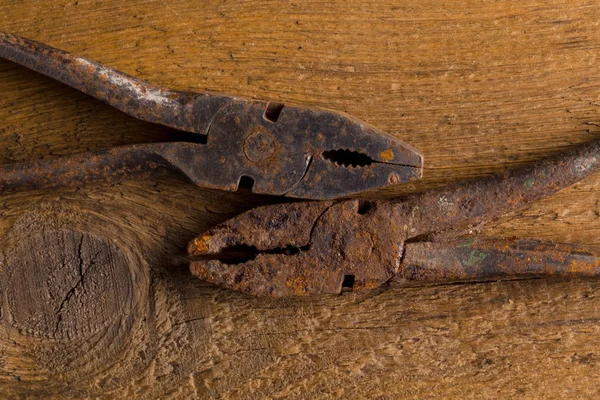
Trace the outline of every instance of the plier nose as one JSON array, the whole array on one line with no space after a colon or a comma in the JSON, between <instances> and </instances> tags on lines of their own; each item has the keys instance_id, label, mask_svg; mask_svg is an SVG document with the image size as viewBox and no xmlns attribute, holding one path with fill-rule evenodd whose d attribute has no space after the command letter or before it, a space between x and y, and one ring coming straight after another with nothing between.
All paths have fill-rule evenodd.
<instances>
[{"instance_id":1,"label":"plier nose","mask_svg":"<svg viewBox=\"0 0 600 400\"><path fill-rule=\"evenodd\" d=\"M188 142L146 143L122 146L107 150L24 164L0 166L0 188L43 188L79 184L95 181L114 181L124 179L135 173L144 176L170 169L183 173L197 186L233 191L241 187L250 188L255 193L286 196L305 199L331 199L398 184L422 177L422 157L417 151L401 141L365 123L342 113L242 98L229 95L175 91L159 87L91 61L27 39L0 32L0 56L48 76L103 101L136 118L192 134Z\"/></svg>"}]
</instances>

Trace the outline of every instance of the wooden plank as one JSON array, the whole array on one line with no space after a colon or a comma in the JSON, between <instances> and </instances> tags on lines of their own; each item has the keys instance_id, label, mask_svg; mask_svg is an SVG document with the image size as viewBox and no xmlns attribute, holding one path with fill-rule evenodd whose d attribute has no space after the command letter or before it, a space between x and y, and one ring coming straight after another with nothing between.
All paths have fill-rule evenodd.
<instances>
[{"instance_id":1,"label":"wooden plank","mask_svg":"<svg viewBox=\"0 0 600 400\"><path fill-rule=\"evenodd\" d=\"M181 259L187 242L208 227L268 199L197 189L175 176L154 182L127 181L120 184L43 192L5 193L0 196L1 266L0 379L4 396L184 398L383 398L596 398L598 391L598 282L594 280L534 280L392 289L365 294L277 300L257 299L211 287L191 277ZM148 0L0 1L0 28L74 52L141 78L178 89L208 90L343 110L401 138L423 152L427 165L424 181L370 196L389 196L483 174L544 157L569 145L586 141L600 134L600 72L596 66L600 41L600 5L585 0L515 1L313 1L309 2ZM168 140L167 132L125 116L92 99L10 63L0 61L0 161L5 163L53 157L129 143ZM540 238L591 245L600 245L600 176L596 176L479 230L482 234Z\"/></svg>"}]
</instances>

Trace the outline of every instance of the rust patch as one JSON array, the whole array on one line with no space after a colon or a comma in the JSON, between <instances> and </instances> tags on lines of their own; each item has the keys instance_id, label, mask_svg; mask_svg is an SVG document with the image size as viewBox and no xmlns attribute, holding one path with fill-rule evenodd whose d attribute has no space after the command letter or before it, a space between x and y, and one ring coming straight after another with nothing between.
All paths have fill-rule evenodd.
<instances>
[{"instance_id":1,"label":"rust patch","mask_svg":"<svg viewBox=\"0 0 600 400\"><path fill-rule=\"evenodd\" d=\"M188 247L188 254L193 255L193 256L206 254L209 250L209 245L208 243L211 238L211 235L203 235L203 236L196 238L192 241Z\"/></svg>"},{"instance_id":2,"label":"rust patch","mask_svg":"<svg viewBox=\"0 0 600 400\"><path fill-rule=\"evenodd\" d=\"M393 160L394 158L394 153L392 149L388 149L379 153L379 157L382 161L387 162L389 162Z\"/></svg>"},{"instance_id":3,"label":"rust patch","mask_svg":"<svg viewBox=\"0 0 600 400\"><path fill-rule=\"evenodd\" d=\"M302 276L297 276L289 278L287 281L286 279L285 285L291 290L291 294L296 295L301 295L306 293L307 291L307 285L306 278Z\"/></svg>"}]
</instances>

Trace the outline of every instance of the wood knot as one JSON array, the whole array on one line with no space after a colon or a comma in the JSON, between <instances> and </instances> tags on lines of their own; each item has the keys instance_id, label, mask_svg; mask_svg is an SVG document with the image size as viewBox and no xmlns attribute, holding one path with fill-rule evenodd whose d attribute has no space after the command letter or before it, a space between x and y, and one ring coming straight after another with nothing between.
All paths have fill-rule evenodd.
<instances>
[{"instance_id":1,"label":"wood knot","mask_svg":"<svg viewBox=\"0 0 600 400\"><path fill-rule=\"evenodd\" d=\"M133 297L133 284L130 270L131 262L116 244L106 239L77 231L69 230L51 230L37 233L20 241L7 258L3 271L5 322L15 327L25 336L61 340L86 339L108 326L130 310Z\"/></svg>"}]
</instances>

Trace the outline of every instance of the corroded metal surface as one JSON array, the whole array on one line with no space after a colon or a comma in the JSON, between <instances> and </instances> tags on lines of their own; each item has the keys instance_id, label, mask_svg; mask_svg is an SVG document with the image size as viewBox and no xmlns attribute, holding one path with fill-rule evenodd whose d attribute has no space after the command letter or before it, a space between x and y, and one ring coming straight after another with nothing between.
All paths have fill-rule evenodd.
<instances>
[{"instance_id":1,"label":"corroded metal surface","mask_svg":"<svg viewBox=\"0 0 600 400\"><path fill-rule=\"evenodd\" d=\"M512 170L490 177L467 181L420 193L395 201L348 201L333 203L297 203L257 208L215 227L190 244L189 254L196 258L191 264L191 272L201 278L226 287L256 295L282 296L340 292L346 287L356 290L370 289L392 280L408 280L425 281L453 279L475 279L523 274L597 274L600 270L600 250L571 245L486 238L465 238L460 235L470 226L484 223L566 187L598 170L600 166L600 141L595 141L575 148L536 164ZM228 253L232 248L240 251Z\"/></svg>"},{"instance_id":2,"label":"corroded metal surface","mask_svg":"<svg viewBox=\"0 0 600 400\"><path fill-rule=\"evenodd\" d=\"M523 275L551 275L566 276L570 275L591 276L600 274L600 248L578 246L573 244L562 244L531 240L468 237L450 242L419 242L406 244L402 270L393 279L402 280L436 281L482 279Z\"/></svg>"},{"instance_id":3,"label":"corroded metal surface","mask_svg":"<svg viewBox=\"0 0 600 400\"><path fill-rule=\"evenodd\" d=\"M329 202L292 203L254 209L215 228L191 243L188 252L193 256L215 256L215 259L206 259L192 263L192 272L200 278L233 289L259 295L281 296L339 292L345 279L353 276L353 286L356 290L373 288L390 279L399 266L399 258L402 252L402 230L400 226L389 223L389 215L384 212L374 212L361 214L363 205L358 199L334 204Z\"/></svg>"},{"instance_id":4,"label":"corroded metal surface","mask_svg":"<svg viewBox=\"0 0 600 400\"><path fill-rule=\"evenodd\" d=\"M201 94L168 90L91 61L38 42L7 33L0 32L0 57L10 60L54 79L103 101L120 110L139 119L167 126L184 131L206 134L212 118L219 109L234 99L232 96Z\"/></svg>"},{"instance_id":5,"label":"corroded metal surface","mask_svg":"<svg viewBox=\"0 0 600 400\"><path fill-rule=\"evenodd\" d=\"M200 186L225 190L236 190L242 182L256 193L311 199L330 199L405 182L422 176L422 158L419 153L401 141L375 128L344 114L324 110L290 106L228 95L175 91L159 87L99 64L31 40L0 32L0 56L48 76L90 95L136 118L197 135L188 142L131 145L105 151L14 166L0 166L0 188L42 188L80 184L98 180L113 181L126 178L133 173L150 174L166 167L183 173L194 183Z\"/></svg>"},{"instance_id":6,"label":"corroded metal surface","mask_svg":"<svg viewBox=\"0 0 600 400\"><path fill-rule=\"evenodd\" d=\"M450 185L410 197L403 204L410 216L408 231L411 237L426 235L440 235L446 230L476 225L496 218L571 185L598 170L600 166L600 141L581 144L555 156L531 165L509 170L504 173L493 176Z\"/></svg>"}]
</instances>

